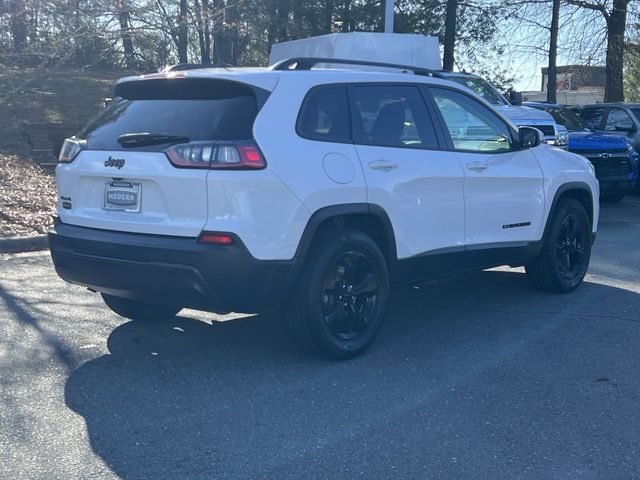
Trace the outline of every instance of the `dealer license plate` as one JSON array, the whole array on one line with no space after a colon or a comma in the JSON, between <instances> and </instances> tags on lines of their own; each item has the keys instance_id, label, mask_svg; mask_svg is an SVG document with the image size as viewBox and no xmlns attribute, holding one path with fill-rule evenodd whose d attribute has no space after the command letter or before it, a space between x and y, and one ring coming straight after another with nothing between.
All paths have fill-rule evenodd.
<instances>
[{"instance_id":1,"label":"dealer license plate","mask_svg":"<svg viewBox=\"0 0 640 480\"><path fill-rule=\"evenodd\" d=\"M103 207L106 210L122 211L135 213L140 211L141 197L141 183L119 182L114 181L106 184L105 187Z\"/></svg>"}]
</instances>

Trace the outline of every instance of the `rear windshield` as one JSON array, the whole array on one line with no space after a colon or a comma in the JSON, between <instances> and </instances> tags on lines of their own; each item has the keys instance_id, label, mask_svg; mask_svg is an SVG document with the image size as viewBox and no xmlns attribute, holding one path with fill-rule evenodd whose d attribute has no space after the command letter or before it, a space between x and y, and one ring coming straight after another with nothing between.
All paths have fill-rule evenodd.
<instances>
[{"instance_id":1,"label":"rear windshield","mask_svg":"<svg viewBox=\"0 0 640 480\"><path fill-rule=\"evenodd\" d=\"M87 141L87 148L93 150L125 150L117 141L122 134L143 133L187 137L192 141L213 140L246 140L252 138L253 124L258 112L256 97L253 88L233 82L181 80L165 80L130 82L134 84L116 88L117 97L77 135ZM135 148L135 150L156 151L163 149L167 145L153 145Z\"/></svg>"}]
</instances>

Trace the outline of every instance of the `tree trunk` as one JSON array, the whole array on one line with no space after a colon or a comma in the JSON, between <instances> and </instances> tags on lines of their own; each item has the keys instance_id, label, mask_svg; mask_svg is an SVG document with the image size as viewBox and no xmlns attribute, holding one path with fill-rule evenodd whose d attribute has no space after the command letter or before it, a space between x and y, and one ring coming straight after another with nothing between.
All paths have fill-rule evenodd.
<instances>
[{"instance_id":1,"label":"tree trunk","mask_svg":"<svg viewBox=\"0 0 640 480\"><path fill-rule=\"evenodd\" d=\"M303 4L302 0L294 0L292 6L292 13L293 19L291 33L291 37L295 39L302 37L303 33Z\"/></svg>"},{"instance_id":2,"label":"tree trunk","mask_svg":"<svg viewBox=\"0 0 640 480\"><path fill-rule=\"evenodd\" d=\"M179 7L178 30L178 40L177 45L178 51L179 63L188 63L188 0L180 0Z\"/></svg>"},{"instance_id":3,"label":"tree trunk","mask_svg":"<svg viewBox=\"0 0 640 480\"><path fill-rule=\"evenodd\" d=\"M239 20L239 12L237 8L237 4L234 2L229 2L225 4L225 17L227 25L226 35L228 44L228 60L227 62L233 65L237 65L240 51L239 50L239 30L238 26Z\"/></svg>"},{"instance_id":4,"label":"tree trunk","mask_svg":"<svg viewBox=\"0 0 640 480\"><path fill-rule=\"evenodd\" d=\"M351 12L352 0L344 0L343 5L342 21L341 32L347 32L351 31Z\"/></svg>"},{"instance_id":5,"label":"tree trunk","mask_svg":"<svg viewBox=\"0 0 640 480\"><path fill-rule=\"evenodd\" d=\"M9 0L8 5L10 20L10 27L15 51L20 52L27 46L27 27L25 6L23 0Z\"/></svg>"},{"instance_id":6,"label":"tree trunk","mask_svg":"<svg viewBox=\"0 0 640 480\"><path fill-rule=\"evenodd\" d=\"M202 17L204 25L205 49L205 57L209 63L212 58L211 51L211 40L210 17L210 9L209 0L202 0L202 7L203 5L202 13Z\"/></svg>"},{"instance_id":7,"label":"tree trunk","mask_svg":"<svg viewBox=\"0 0 640 480\"><path fill-rule=\"evenodd\" d=\"M210 59L207 58L207 49L205 41L204 25L203 20L202 5L198 0L194 0L194 7L196 19L196 27L197 31L201 62L202 64L210 63Z\"/></svg>"},{"instance_id":8,"label":"tree trunk","mask_svg":"<svg viewBox=\"0 0 640 480\"><path fill-rule=\"evenodd\" d=\"M74 39L74 53L77 64L82 64L81 55L81 50L80 39L82 36L80 24L80 0L75 0L74 5L75 5L74 14L74 33L73 31Z\"/></svg>"},{"instance_id":9,"label":"tree trunk","mask_svg":"<svg viewBox=\"0 0 640 480\"><path fill-rule=\"evenodd\" d=\"M278 0L269 0L267 7L268 9L268 18L267 37L268 45L270 46L274 44L277 40L278 20Z\"/></svg>"},{"instance_id":10,"label":"tree trunk","mask_svg":"<svg viewBox=\"0 0 640 480\"><path fill-rule=\"evenodd\" d=\"M324 4L323 20L322 29L324 34L332 33L333 29L334 0L326 0Z\"/></svg>"},{"instance_id":11,"label":"tree trunk","mask_svg":"<svg viewBox=\"0 0 640 480\"><path fill-rule=\"evenodd\" d=\"M120 26L120 31L123 48L126 68L131 69L135 68L135 61L134 50L130 26L130 17L129 8L127 0L117 0L117 14Z\"/></svg>"},{"instance_id":12,"label":"tree trunk","mask_svg":"<svg viewBox=\"0 0 640 480\"><path fill-rule=\"evenodd\" d=\"M559 22L560 0L553 0L552 11L552 16L550 34L550 40L547 77L547 102L552 103L557 103L557 70L556 66L557 58L557 46L559 26Z\"/></svg>"},{"instance_id":13,"label":"tree trunk","mask_svg":"<svg viewBox=\"0 0 640 480\"><path fill-rule=\"evenodd\" d=\"M443 51L443 70L448 71L452 71L455 63L454 57L455 43L456 18L457 12L457 0L447 0L445 24L444 53Z\"/></svg>"},{"instance_id":14,"label":"tree trunk","mask_svg":"<svg viewBox=\"0 0 640 480\"><path fill-rule=\"evenodd\" d=\"M613 0L613 8L609 16L607 24L608 29L606 59L606 74L604 102L624 102L623 77L624 53L624 43L628 0Z\"/></svg>"},{"instance_id":15,"label":"tree trunk","mask_svg":"<svg viewBox=\"0 0 640 480\"><path fill-rule=\"evenodd\" d=\"M214 43L213 48L214 52L215 62L220 63L228 63L230 60L224 29L225 13L225 5L224 0L213 0L213 31Z\"/></svg>"},{"instance_id":16,"label":"tree trunk","mask_svg":"<svg viewBox=\"0 0 640 480\"><path fill-rule=\"evenodd\" d=\"M277 25L277 41L280 42L285 41L289 39L288 32L289 16L291 8L291 0L278 0Z\"/></svg>"}]
</instances>

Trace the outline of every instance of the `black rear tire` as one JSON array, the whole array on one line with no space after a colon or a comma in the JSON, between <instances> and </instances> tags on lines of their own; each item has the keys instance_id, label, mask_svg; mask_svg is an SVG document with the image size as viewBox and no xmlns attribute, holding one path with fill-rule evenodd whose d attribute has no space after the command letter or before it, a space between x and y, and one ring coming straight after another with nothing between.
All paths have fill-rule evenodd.
<instances>
[{"instance_id":1,"label":"black rear tire","mask_svg":"<svg viewBox=\"0 0 640 480\"><path fill-rule=\"evenodd\" d=\"M132 300L103 293L100 293L106 305L115 313L121 316L135 321L148 322L159 321L173 317L180 312L181 308L177 307L154 304Z\"/></svg>"},{"instance_id":2,"label":"black rear tire","mask_svg":"<svg viewBox=\"0 0 640 480\"><path fill-rule=\"evenodd\" d=\"M385 257L376 243L368 236L360 231L347 228L334 228L323 231L314 241L287 309L288 326L294 339L306 352L334 359L348 359L363 353L374 341L382 325L389 296L389 278Z\"/></svg>"},{"instance_id":3,"label":"black rear tire","mask_svg":"<svg viewBox=\"0 0 640 480\"><path fill-rule=\"evenodd\" d=\"M583 205L576 200L564 198L559 201L550 219L542 250L538 258L533 262L525 266L527 276L532 286L539 290L555 293L567 293L576 289L582 282L587 271L590 259L592 239L591 230L591 223Z\"/></svg>"}]
</instances>

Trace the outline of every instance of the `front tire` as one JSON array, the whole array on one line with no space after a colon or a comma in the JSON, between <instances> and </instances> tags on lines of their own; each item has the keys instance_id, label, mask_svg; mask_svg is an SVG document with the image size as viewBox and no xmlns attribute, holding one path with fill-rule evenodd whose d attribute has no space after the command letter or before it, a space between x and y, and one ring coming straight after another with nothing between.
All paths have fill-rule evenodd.
<instances>
[{"instance_id":1,"label":"front tire","mask_svg":"<svg viewBox=\"0 0 640 480\"><path fill-rule=\"evenodd\" d=\"M106 305L115 313L125 318L136 321L145 322L152 322L170 318L175 316L182 309L180 308L137 301L104 293L100 293Z\"/></svg>"},{"instance_id":2,"label":"front tire","mask_svg":"<svg viewBox=\"0 0 640 480\"><path fill-rule=\"evenodd\" d=\"M555 293L567 293L576 289L582 282L587 271L591 253L591 223L583 205L575 200L571 199L560 199L553 213L540 255L535 261L525 266L527 276L532 286L539 290Z\"/></svg>"},{"instance_id":3,"label":"front tire","mask_svg":"<svg viewBox=\"0 0 640 480\"><path fill-rule=\"evenodd\" d=\"M289 328L295 341L307 352L335 359L345 359L354 357L362 353L374 342L383 322L389 295L389 277L385 258L377 244L367 235L357 230L344 228L323 231L316 239L309 253L287 312Z\"/></svg>"}]
</instances>

